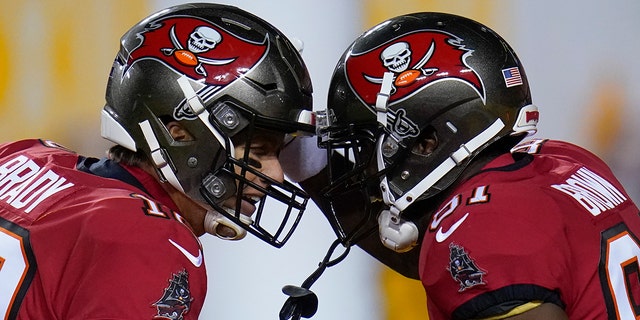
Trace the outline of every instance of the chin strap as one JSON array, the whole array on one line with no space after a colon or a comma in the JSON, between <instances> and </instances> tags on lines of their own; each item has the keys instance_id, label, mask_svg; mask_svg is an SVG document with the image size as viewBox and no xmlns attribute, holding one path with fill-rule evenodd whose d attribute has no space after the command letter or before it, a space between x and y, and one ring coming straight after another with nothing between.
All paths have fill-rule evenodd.
<instances>
[{"instance_id":1,"label":"chin strap","mask_svg":"<svg viewBox=\"0 0 640 320\"><path fill-rule=\"evenodd\" d=\"M395 199L391 193L391 189L385 176L381 183L381 190L383 190L383 198L386 204L397 208L398 212L402 212L410 205L454 168L471 156L478 149L496 136L505 126L504 122L499 117L495 122L467 142L463 144L425 177L411 189L406 191L400 198ZM379 167L384 168L384 161L381 152L377 154ZM378 149L382 148L379 144Z\"/></svg>"},{"instance_id":2,"label":"chin strap","mask_svg":"<svg viewBox=\"0 0 640 320\"><path fill-rule=\"evenodd\" d=\"M164 180L168 182L179 191L184 192L179 180L175 173L169 164L169 157L165 150L161 148L148 119L138 123L149 147L151 159L154 165L158 170L160 177Z\"/></svg>"},{"instance_id":3,"label":"chin strap","mask_svg":"<svg viewBox=\"0 0 640 320\"><path fill-rule=\"evenodd\" d=\"M377 120L383 128L387 127L387 118L388 107L387 109L388 101L392 88L394 74L391 72L386 72L383 74L383 78L380 91L377 95L376 100L375 108Z\"/></svg>"},{"instance_id":4,"label":"chin strap","mask_svg":"<svg viewBox=\"0 0 640 320\"><path fill-rule=\"evenodd\" d=\"M406 252L410 250L417 244L419 233L417 226L413 222L405 220L401 216L401 212L393 205L393 201L389 201L391 197L389 192L383 192L386 204L391 205L389 210L383 210L378 217L378 230L380 239L384 246L398 252ZM375 108L378 122L382 127L386 128L388 123L388 100L391 93L394 74L390 72L385 72L382 81L380 91L377 95ZM382 153L378 151L378 165L379 169L384 169L384 162L382 158ZM378 143L377 150L382 150L382 144L384 139L380 138ZM386 188L386 176L380 183Z\"/></svg>"},{"instance_id":5,"label":"chin strap","mask_svg":"<svg viewBox=\"0 0 640 320\"><path fill-rule=\"evenodd\" d=\"M414 246L417 239L417 227L412 222L404 220L400 215L404 210L454 168L464 161L483 145L489 141L499 133L505 126L504 122L498 118L495 122L488 127L479 134L461 146L456 150L430 173L411 189L404 192L400 198L396 199L393 195L386 175L381 179L380 188L382 191L383 201L391 209L383 211L379 217L380 236L383 243L386 247L398 252L404 252L409 250ZM383 155L381 151L382 147L383 139L379 139L377 150L377 159L379 170L385 169L385 164Z\"/></svg>"}]
</instances>

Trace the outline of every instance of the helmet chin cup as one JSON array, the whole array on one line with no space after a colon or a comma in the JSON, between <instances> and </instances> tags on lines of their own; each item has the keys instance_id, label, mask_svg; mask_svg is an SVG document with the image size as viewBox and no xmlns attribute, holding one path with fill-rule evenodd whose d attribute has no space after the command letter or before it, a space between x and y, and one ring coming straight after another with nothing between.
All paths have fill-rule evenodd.
<instances>
[{"instance_id":1,"label":"helmet chin cup","mask_svg":"<svg viewBox=\"0 0 640 320\"><path fill-rule=\"evenodd\" d=\"M218 212L209 210L206 213L204 221L204 228L206 232L224 240L238 240L242 239L246 236L247 232L244 228L239 226ZM225 227L233 230L234 234L233 236L230 236L218 233L220 227Z\"/></svg>"},{"instance_id":2,"label":"helmet chin cup","mask_svg":"<svg viewBox=\"0 0 640 320\"><path fill-rule=\"evenodd\" d=\"M413 222L405 220L396 215L394 215L388 210L383 210L378 217L379 233L382 243L388 248L400 253L410 251L417 243L419 232L417 227Z\"/></svg>"}]
</instances>

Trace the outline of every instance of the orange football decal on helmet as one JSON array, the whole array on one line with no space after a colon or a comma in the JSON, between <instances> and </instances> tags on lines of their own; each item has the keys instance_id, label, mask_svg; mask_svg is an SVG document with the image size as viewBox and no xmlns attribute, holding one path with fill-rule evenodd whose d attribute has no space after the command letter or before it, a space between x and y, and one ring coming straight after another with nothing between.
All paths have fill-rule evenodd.
<instances>
[{"instance_id":1,"label":"orange football decal on helmet","mask_svg":"<svg viewBox=\"0 0 640 320\"><path fill-rule=\"evenodd\" d=\"M397 77L395 81L395 85L399 87L407 86L413 83L420 75L420 71L416 70L408 70L403 72L398 76Z\"/></svg>"},{"instance_id":2,"label":"orange football decal on helmet","mask_svg":"<svg viewBox=\"0 0 640 320\"><path fill-rule=\"evenodd\" d=\"M175 53L175 57L178 62L184 65L189 66L196 66L198 63L197 57L191 52L187 50L177 50Z\"/></svg>"}]
</instances>

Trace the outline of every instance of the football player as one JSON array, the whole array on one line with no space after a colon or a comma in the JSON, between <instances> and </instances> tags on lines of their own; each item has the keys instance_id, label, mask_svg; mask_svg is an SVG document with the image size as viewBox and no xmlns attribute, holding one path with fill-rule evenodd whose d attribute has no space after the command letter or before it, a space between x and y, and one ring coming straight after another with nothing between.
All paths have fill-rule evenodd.
<instances>
[{"instance_id":1,"label":"football player","mask_svg":"<svg viewBox=\"0 0 640 320\"><path fill-rule=\"evenodd\" d=\"M249 232L278 248L289 239L305 208L308 196L285 179L277 156L288 135L315 131L310 117L312 106L310 77L297 48L275 27L258 17L235 7L213 4L184 4L165 9L149 16L125 33L108 79L105 105L101 113L102 136L116 144L103 159L82 156L49 141L36 139L4 143L0 147L0 319L197 319L205 299L207 279L199 236L208 233L229 240L241 239ZM282 212L262 210L272 204L282 203Z\"/></svg>"},{"instance_id":2,"label":"football player","mask_svg":"<svg viewBox=\"0 0 640 320\"><path fill-rule=\"evenodd\" d=\"M404 276L421 280L426 292L429 319L636 319L640 314L639 301L640 213L606 163L588 151L570 143L547 139L524 139L535 132L540 114L532 99L524 67L509 44L485 25L463 17L441 13L415 13L391 18L357 37L338 62L330 84L327 109L318 117L319 145L326 148L329 162L302 169L286 167L321 207L344 246L357 245ZM322 152L311 139L296 139L283 153L283 161L301 153ZM296 314L313 314L305 310Z\"/></svg>"}]
</instances>

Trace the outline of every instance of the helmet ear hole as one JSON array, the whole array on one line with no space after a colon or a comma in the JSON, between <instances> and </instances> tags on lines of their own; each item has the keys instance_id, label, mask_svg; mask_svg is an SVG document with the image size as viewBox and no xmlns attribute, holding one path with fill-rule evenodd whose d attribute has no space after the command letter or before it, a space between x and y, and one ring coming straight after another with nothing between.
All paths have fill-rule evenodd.
<instances>
[{"instance_id":1,"label":"helmet ear hole","mask_svg":"<svg viewBox=\"0 0 640 320\"><path fill-rule=\"evenodd\" d=\"M166 124L167 129L169 132L172 138L176 141L192 141L195 139L194 138L185 127L184 127L177 121L171 121Z\"/></svg>"},{"instance_id":2,"label":"helmet ear hole","mask_svg":"<svg viewBox=\"0 0 640 320\"><path fill-rule=\"evenodd\" d=\"M431 126L429 127L422 131L422 132L412 147L411 152L416 155L427 156L431 155L438 147L439 143L436 130Z\"/></svg>"}]
</instances>

